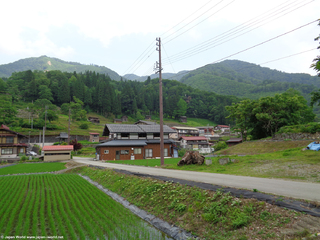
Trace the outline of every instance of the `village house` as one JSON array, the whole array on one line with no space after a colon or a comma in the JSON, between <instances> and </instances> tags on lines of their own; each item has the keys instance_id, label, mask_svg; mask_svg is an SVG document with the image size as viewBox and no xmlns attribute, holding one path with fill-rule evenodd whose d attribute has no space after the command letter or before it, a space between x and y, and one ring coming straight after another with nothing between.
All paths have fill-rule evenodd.
<instances>
[{"instance_id":1,"label":"village house","mask_svg":"<svg viewBox=\"0 0 320 240\"><path fill-rule=\"evenodd\" d=\"M98 117L88 117L88 120L93 123L100 123L100 121Z\"/></svg>"},{"instance_id":2,"label":"village house","mask_svg":"<svg viewBox=\"0 0 320 240\"><path fill-rule=\"evenodd\" d=\"M209 143L207 138L203 136L191 136L189 137L183 136L179 138L180 143L180 147L185 148L191 150L197 150L201 153L211 153L211 147L210 149L211 144Z\"/></svg>"},{"instance_id":3,"label":"village house","mask_svg":"<svg viewBox=\"0 0 320 240\"><path fill-rule=\"evenodd\" d=\"M242 143L243 139L241 138L233 138L226 141L226 142L229 148L230 147L236 145L240 143Z\"/></svg>"},{"instance_id":4,"label":"village house","mask_svg":"<svg viewBox=\"0 0 320 240\"><path fill-rule=\"evenodd\" d=\"M178 134L177 138L179 139L180 137L185 136L199 136L199 130L197 128L181 126L175 126L171 128L177 131L175 132L179 133Z\"/></svg>"},{"instance_id":5,"label":"village house","mask_svg":"<svg viewBox=\"0 0 320 240\"><path fill-rule=\"evenodd\" d=\"M230 132L230 126L226 125L216 125L214 128L215 131L221 131L222 133L225 132Z\"/></svg>"},{"instance_id":6,"label":"village house","mask_svg":"<svg viewBox=\"0 0 320 240\"><path fill-rule=\"evenodd\" d=\"M137 159L156 158L160 157L160 125L118 124L106 124L103 132L103 136L109 136L109 140L104 143L97 145L96 148L97 153L99 156L99 160L130 160ZM176 150L174 147L174 142L169 138L169 134L176 131L165 125L163 126L164 140L164 157L173 157Z\"/></svg>"},{"instance_id":7,"label":"village house","mask_svg":"<svg viewBox=\"0 0 320 240\"><path fill-rule=\"evenodd\" d=\"M94 143L95 142L99 142L99 133L89 133L90 137L89 136L89 141Z\"/></svg>"},{"instance_id":8,"label":"village house","mask_svg":"<svg viewBox=\"0 0 320 240\"><path fill-rule=\"evenodd\" d=\"M0 159L15 158L17 158L19 154L25 154L27 149L28 145L24 143L20 143L20 142L22 138L26 138L26 136L19 133L13 131L8 127L2 124L0 128Z\"/></svg>"}]
</instances>

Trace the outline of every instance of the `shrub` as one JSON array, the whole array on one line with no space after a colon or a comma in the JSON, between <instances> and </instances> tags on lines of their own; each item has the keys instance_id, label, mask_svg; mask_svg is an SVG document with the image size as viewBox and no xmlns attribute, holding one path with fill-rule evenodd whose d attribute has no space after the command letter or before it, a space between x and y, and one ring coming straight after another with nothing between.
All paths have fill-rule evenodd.
<instances>
[{"instance_id":1,"label":"shrub","mask_svg":"<svg viewBox=\"0 0 320 240\"><path fill-rule=\"evenodd\" d=\"M183 157L185 154L187 150L183 148L179 150L178 151L178 155L179 157Z\"/></svg>"},{"instance_id":2,"label":"shrub","mask_svg":"<svg viewBox=\"0 0 320 240\"><path fill-rule=\"evenodd\" d=\"M88 129L89 128L89 124L87 123L83 123L78 127L81 129Z\"/></svg>"},{"instance_id":3,"label":"shrub","mask_svg":"<svg viewBox=\"0 0 320 240\"><path fill-rule=\"evenodd\" d=\"M218 151L224 149L228 147L226 143L227 142L221 141L217 143L214 147L215 151Z\"/></svg>"}]
</instances>

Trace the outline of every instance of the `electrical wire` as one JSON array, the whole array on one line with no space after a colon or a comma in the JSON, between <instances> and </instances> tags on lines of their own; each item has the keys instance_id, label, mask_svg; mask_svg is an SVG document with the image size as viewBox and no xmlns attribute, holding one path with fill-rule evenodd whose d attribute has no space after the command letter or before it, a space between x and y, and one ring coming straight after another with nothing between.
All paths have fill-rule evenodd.
<instances>
[{"instance_id":1,"label":"electrical wire","mask_svg":"<svg viewBox=\"0 0 320 240\"><path fill-rule=\"evenodd\" d=\"M229 30L224 33L220 34L213 38L186 50L170 57L171 64L172 63L177 62L195 55L213 48L230 41L247 33L253 31L253 30L279 18L292 12L314 1L315 0L312 0L285 13L280 16L276 16L276 18L272 19L271 20L260 25L250 30L235 36L234 35L242 29L245 30L251 27L250 25L259 23L262 21L268 20L270 16L270 14L269 14L261 20L255 20L255 19L260 17L253 18L246 22L237 26L237 27L233 28ZM282 8L287 7L290 5L287 5L281 8L276 10L281 12L275 14L277 14L277 15L283 12L289 10L287 9L282 10L284 9ZM233 37L226 40L220 43L218 42L231 35ZM166 65L169 58L167 59L163 59L163 65ZM272 9L261 15L259 16L262 16L266 14L271 11L274 11L274 9ZM243 26L247 23L249 22L248 26L242 27L240 26ZM293 6L295 6L299 4L301 4L301 1L300 3L299 3ZM271 13L274 15L271 17L274 17L275 13ZM250 23L251 21L254 20L254 22ZM284 5L282 4L277 7ZM238 29L240 27L241 27L242 28ZM212 45L215 44L217 45Z\"/></svg>"},{"instance_id":2,"label":"electrical wire","mask_svg":"<svg viewBox=\"0 0 320 240\"><path fill-rule=\"evenodd\" d=\"M256 47L262 45L278 38L286 35L300 29L309 25L318 21L318 19L303 25L294 29L279 35L275 37L269 39L260 43L245 49L232 54L228 56L222 58L216 61L211 63L212 64L219 62L228 58L239 54L243 52L247 51Z\"/></svg>"},{"instance_id":3,"label":"electrical wire","mask_svg":"<svg viewBox=\"0 0 320 240\"><path fill-rule=\"evenodd\" d=\"M298 53L293 54L283 57L282 57L268 61L263 63L257 64L255 65L263 65L273 62L281 60L292 57L302 54L312 51L317 50L317 48L313 48L313 49L306 50ZM190 72L189 70L187 73L184 73L186 72L176 74L169 78L170 79L172 79L186 74ZM252 66L247 66L249 67L244 67L236 69L233 71L238 71L246 68L250 68Z\"/></svg>"}]
</instances>

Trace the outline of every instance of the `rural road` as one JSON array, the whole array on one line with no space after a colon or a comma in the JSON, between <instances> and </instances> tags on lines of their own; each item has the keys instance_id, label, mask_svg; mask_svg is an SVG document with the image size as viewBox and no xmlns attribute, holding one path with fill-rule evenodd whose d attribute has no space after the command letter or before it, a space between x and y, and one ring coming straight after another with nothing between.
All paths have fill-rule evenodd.
<instances>
[{"instance_id":1,"label":"rural road","mask_svg":"<svg viewBox=\"0 0 320 240\"><path fill-rule=\"evenodd\" d=\"M88 165L92 165L116 169L126 170L131 172L135 172L145 174L170 177L198 182L208 183L215 185L220 185L226 187L231 187L241 189L246 189L250 190L257 189L258 191L277 195L320 202L320 184L285 180L251 177L222 174L200 172L188 171L165 169L150 167L127 165L110 163L106 163L99 161L93 161L92 159L86 158L75 157L72 159L76 162Z\"/></svg>"}]
</instances>

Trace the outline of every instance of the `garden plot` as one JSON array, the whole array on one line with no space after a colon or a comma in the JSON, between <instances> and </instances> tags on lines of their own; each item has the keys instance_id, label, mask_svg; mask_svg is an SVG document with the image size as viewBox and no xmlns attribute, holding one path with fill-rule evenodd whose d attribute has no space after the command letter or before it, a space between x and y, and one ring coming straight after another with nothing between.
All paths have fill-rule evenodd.
<instances>
[{"instance_id":1,"label":"garden plot","mask_svg":"<svg viewBox=\"0 0 320 240\"><path fill-rule=\"evenodd\" d=\"M152 228L143 221L121 205L79 176L70 174L60 175L43 174L43 175L8 176L0 178L0 207L0 235L7 236L59 236L65 239L165 239L163 233Z\"/></svg>"}]
</instances>

